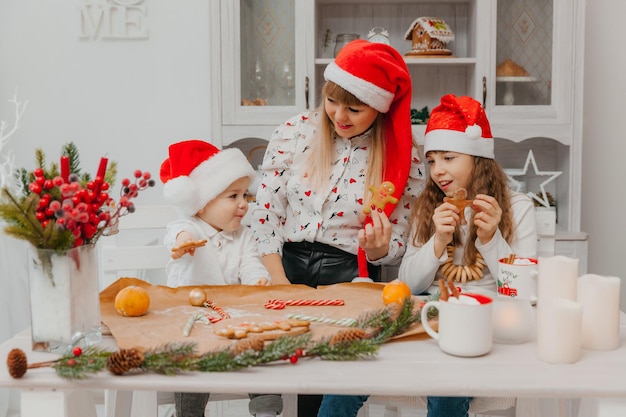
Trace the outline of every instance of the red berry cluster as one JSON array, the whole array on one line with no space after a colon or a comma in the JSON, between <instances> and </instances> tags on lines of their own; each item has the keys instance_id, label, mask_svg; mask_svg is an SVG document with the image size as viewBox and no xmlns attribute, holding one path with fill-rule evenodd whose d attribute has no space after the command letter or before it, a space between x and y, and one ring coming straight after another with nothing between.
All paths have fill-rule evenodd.
<instances>
[{"instance_id":1,"label":"red berry cluster","mask_svg":"<svg viewBox=\"0 0 626 417\"><path fill-rule=\"evenodd\" d=\"M34 179L29 185L29 190L40 197L35 213L36 218L44 228L52 221L58 226L71 231L74 237L73 247L90 243L98 237L100 232L111 224L116 222L118 217L134 211L134 205L130 200L138 195L139 190L154 186L154 180L151 180L148 172L135 171L135 184L131 184L129 179L123 179L120 201L117 205L110 197L108 193L110 186L101 176L96 176L94 180L82 185L77 174L70 174L67 183L60 175L53 178L46 178L44 169L38 167L33 173Z\"/></svg>"},{"instance_id":2,"label":"red berry cluster","mask_svg":"<svg viewBox=\"0 0 626 417\"><path fill-rule=\"evenodd\" d=\"M288 360L291 362L289 363L295 364L298 362L299 358L305 356L305 354L303 350L299 348L294 353L289 356L285 356L284 355L283 360Z\"/></svg>"},{"instance_id":3,"label":"red berry cluster","mask_svg":"<svg viewBox=\"0 0 626 417\"><path fill-rule=\"evenodd\" d=\"M109 226L115 224L119 217L129 213L133 213L135 210L134 202L130 201L138 196L139 192L155 185L155 181L151 178L151 174L148 172L143 172L140 170L134 170L134 182L127 178L122 179L119 201L115 207L114 203L110 208L112 209L111 220L108 224Z\"/></svg>"}]
</instances>

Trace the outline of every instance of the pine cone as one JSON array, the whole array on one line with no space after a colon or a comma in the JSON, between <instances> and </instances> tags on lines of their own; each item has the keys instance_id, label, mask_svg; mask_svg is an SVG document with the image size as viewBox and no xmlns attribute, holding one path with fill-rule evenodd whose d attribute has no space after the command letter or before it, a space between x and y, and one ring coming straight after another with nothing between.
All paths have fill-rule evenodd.
<instances>
[{"instance_id":1,"label":"pine cone","mask_svg":"<svg viewBox=\"0 0 626 417\"><path fill-rule=\"evenodd\" d=\"M247 340L243 340L239 341L232 346L230 351L234 357L248 350L252 350L260 352L264 349L264 340L259 337L251 338Z\"/></svg>"},{"instance_id":2,"label":"pine cone","mask_svg":"<svg viewBox=\"0 0 626 417\"><path fill-rule=\"evenodd\" d=\"M141 366L144 360L144 355L140 350L133 348L129 349L121 349L117 352L112 353L107 360L107 369L112 373L116 375L121 375L133 369L138 368Z\"/></svg>"},{"instance_id":3,"label":"pine cone","mask_svg":"<svg viewBox=\"0 0 626 417\"><path fill-rule=\"evenodd\" d=\"M368 337L368 333L365 330L357 328L350 329L339 332L332 337L329 342L329 345L333 346L339 344L351 342L357 340L362 340Z\"/></svg>"},{"instance_id":4,"label":"pine cone","mask_svg":"<svg viewBox=\"0 0 626 417\"><path fill-rule=\"evenodd\" d=\"M15 348L10 351L7 358L7 365L9 373L13 378L18 379L22 377L26 372L28 367L26 354L20 349Z\"/></svg>"}]
</instances>

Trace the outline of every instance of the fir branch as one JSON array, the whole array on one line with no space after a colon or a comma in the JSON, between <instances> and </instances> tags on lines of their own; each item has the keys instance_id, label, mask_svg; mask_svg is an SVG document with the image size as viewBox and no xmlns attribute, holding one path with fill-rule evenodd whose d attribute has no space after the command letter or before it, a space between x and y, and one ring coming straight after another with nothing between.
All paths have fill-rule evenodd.
<instances>
[{"instance_id":1,"label":"fir branch","mask_svg":"<svg viewBox=\"0 0 626 417\"><path fill-rule=\"evenodd\" d=\"M35 216L35 208L39 203L39 198L36 194L32 194L27 197L20 200L16 199L7 188L2 188L2 196L10 201L4 203L0 203L0 216L6 220L8 224L4 230L8 235L27 241L37 248L55 248L60 254L72 247L73 237L71 231L59 227L54 222L49 222L44 229Z\"/></svg>"},{"instance_id":2,"label":"fir branch","mask_svg":"<svg viewBox=\"0 0 626 417\"><path fill-rule=\"evenodd\" d=\"M176 375L189 371L210 372L219 372L234 371L253 366L261 365L286 359L300 356L338 361L347 360L369 359L375 357L383 343L387 342L390 338L407 330L410 325L419 321L419 311L414 313L412 300L408 299L396 310L387 308L368 313L358 321L361 330L358 336L338 334L315 341L311 341L311 333L294 336L286 335L265 345L262 350L247 349L236 355L230 347L198 355L194 352L197 346L193 343L179 344L169 344L143 352L143 362L132 370L142 372L151 372L163 375ZM113 353L89 347L82 355L74 357L70 355L63 356L54 367L58 375L67 379L81 379L107 368L107 358Z\"/></svg>"},{"instance_id":3,"label":"fir branch","mask_svg":"<svg viewBox=\"0 0 626 417\"><path fill-rule=\"evenodd\" d=\"M240 362L234 359L227 349L226 350L216 351L203 354L194 362L194 369L203 372L223 372L236 370L252 365L248 365L246 360ZM244 352L239 359L245 358L246 354Z\"/></svg>"},{"instance_id":4,"label":"fir branch","mask_svg":"<svg viewBox=\"0 0 626 417\"><path fill-rule=\"evenodd\" d=\"M86 379L88 375L97 373L105 369L107 360L111 352L101 348L95 347L88 347L81 355L77 356L70 353L63 356L53 365L57 375L65 379L74 380Z\"/></svg>"},{"instance_id":5,"label":"fir branch","mask_svg":"<svg viewBox=\"0 0 626 417\"><path fill-rule=\"evenodd\" d=\"M35 166L44 169L46 164L45 154L41 148L37 148L35 151Z\"/></svg>"},{"instance_id":6,"label":"fir branch","mask_svg":"<svg viewBox=\"0 0 626 417\"><path fill-rule=\"evenodd\" d=\"M323 359L340 361L347 360L353 360L371 358L379 351L381 343L380 340L370 339L363 339L340 343L333 345L329 344L328 339L306 351L308 356L318 356Z\"/></svg>"},{"instance_id":7,"label":"fir branch","mask_svg":"<svg viewBox=\"0 0 626 417\"><path fill-rule=\"evenodd\" d=\"M105 175L104 181L109 184L110 188L111 188L115 185L115 181L118 173L117 167L118 169L117 161L109 161L109 162Z\"/></svg>"},{"instance_id":8,"label":"fir branch","mask_svg":"<svg viewBox=\"0 0 626 417\"><path fill-rule=\"evenodd\" d=\"M140 368L164 375L175 375L191 368L194 361L194 356L195 344L191 343L183 344L168 344L161 347L144 352L145 359Z\"/></svg>"},{"instance_id":9,"label":"fir branch","mask_svg":"<svg viewBox=\"0 0 626 417\"><path fill-rule=\"evenodd\" d=\"M70 141L63 146L61 156L67 156L69 160L69 166L70 172L80 176L81 171L80 167L80 163L79 152L77 147L74 142Z\"/></svg>"},{"instance_id":10,"label":"fir branch","mask_svg":"<svg viewBox=\"0 0 626 417\"><path fill-rule=\"evenodd\" d=\"M25 168L21 168L16 171L16 177L21 184L22 196L25 197L29 194L29 185L34 178L33 174L28 172Z\"/></svg>"}]
</instances>

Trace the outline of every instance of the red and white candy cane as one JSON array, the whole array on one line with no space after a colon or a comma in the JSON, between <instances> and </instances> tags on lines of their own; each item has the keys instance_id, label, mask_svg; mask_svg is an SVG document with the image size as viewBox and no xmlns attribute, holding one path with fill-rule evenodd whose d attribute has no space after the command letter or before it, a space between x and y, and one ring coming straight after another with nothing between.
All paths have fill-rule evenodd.
<instances>
[{"instance_id":1,"label":"red and white candy cane","mask_svg":"<svg viewBox=\"0 0 626 417\"><path fill-rule=\"evenodd\" d=\"M345 301L340 299L318 300L281 300L274 299L266 301L265 308L278 310L283 309L288 306L341 306L345 305Z\"/></svg>"},{"instance_id":2,"label":"red and white candy cane","mask_svg":"<svg viewBox=\"0 0 626 417\"><path fill-rule=\"evenodd\" d=\"M211 301L209 300L208 300L203 303L204 308L205 307L210 308L218 313L220 315L219 319L218 317L211 316L207 316L209 320L211 323L215 323L224 319L229 319L231 316L227 313L220 307Z\"/></svg>"}]
</instances>

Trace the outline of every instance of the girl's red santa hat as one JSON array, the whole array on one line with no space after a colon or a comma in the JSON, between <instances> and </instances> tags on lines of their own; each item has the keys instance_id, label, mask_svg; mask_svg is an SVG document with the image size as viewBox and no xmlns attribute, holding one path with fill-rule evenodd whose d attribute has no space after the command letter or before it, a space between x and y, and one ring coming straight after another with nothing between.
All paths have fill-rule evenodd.
<instances>
[{"instance_id":1,"label":"girl's red santa hat","mask_svg":"<svg viewBox=\"0 0 626 417\"><path fill-rule=\"evenodd\" d=\"M494 142L489 123L484 110L479 102L470 97L464 96L459 97L451 94L442 97L440 105L432 110L425 132L424 153L431 151L452 151L486 158L494 159Z\"/></svg>"},{"instance_id":2,"label":"girl's red santa hat","mask_svg":"<svg viewBox=\"0 0 626 417\"><path fill-rule=\"evenodd\" d=\"M164 185L163 190L165 199L184 215L193 216L208 203L224 191L234 182L244 177L249 177L251 181L255 179L255 171L241 151L236 148L232 148L221 150L209 143L199 140L188 140L169 145L169 157L161 164L160 173L160 178Z\"/></svg>"}]
</instances>

